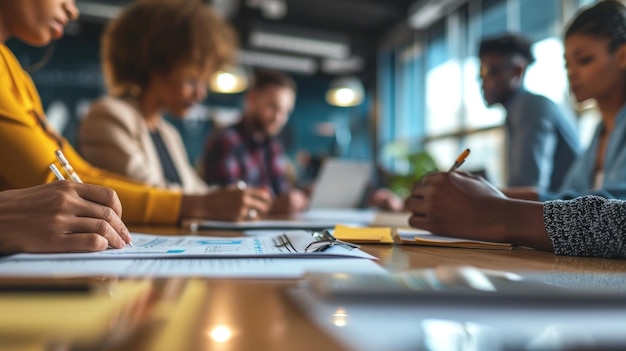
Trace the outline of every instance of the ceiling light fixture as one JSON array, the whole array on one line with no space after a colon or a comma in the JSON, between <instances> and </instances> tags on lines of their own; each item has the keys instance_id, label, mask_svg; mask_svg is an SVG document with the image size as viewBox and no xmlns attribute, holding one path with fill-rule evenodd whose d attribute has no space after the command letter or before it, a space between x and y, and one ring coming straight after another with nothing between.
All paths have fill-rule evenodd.
<instances>
[{"instance_id":1,"label":"ceiling light fixture","mask_svg":"<svg viewBox=\"0 0 626 351\"><path fill-rule=\"evenodd\" d=\"M355 77L342 77L334 80L331 84L329 89L326 94L326 101L333 106L346 107L357 106L363 102L365 94L363 85L359 79Z\"/></svg>"},{"instance_id":2,"label":"ceiling light fixture","mask_svg":"<svg viewBox=\"0 0 626 351\"><path fill-rule=\"evenodd\" d=\"M364 66L364 59L358 56L353 56L348 59L343 60L335 59L327 59L323 60L322 65L322 71L327 74L335 75L344 74L353 74L362 70Z\"/></svg>"},{"instance_id":3,"label":"ceiling light fixture","mask_svg":"<svg viewBox=\"0 0 626 351\"><path fill-rule=\"evenodd\" d=\"M287 3L283 0L264 0L260 6L261 11L264 17L272 20L276 20L281 19L285 17L287 13Z\"/></svg>"},{"instance_id":4,"label":"ceiling light fixture","mask_svg":"<svg viewBox=\"0 0 626 351\"><path fill-rule=\"evenodd\" d=\"M242 65L249 66L253 66L273 69L311 75L317 72L318 66L317 62L312 58L275 54L256 51L242 50L238 56L238 62Z\"/></svg>"},{"instance_id":5,"label":"ceiling light fixture","mask_svg":"<svg viewBox=\"0 0 626 351\"><path fill-rule=\"evenodd\" d=\"M121 12L123 8L122 6L96 3L92 2L78 1L76 5L82 17L89 17L106 21L117 17Z\"/></svg>"},{"instance_id":6,"label":"ceiling light fixture","mask_svg":"<svg viewBox=\"0 0 626 351\"><path fill-rule=\"evenodd\" d=\"M409 24L415 29L421 30L426 29L432 25L435 22L444 16L447 10L458 6L463 2L460 0L426 0L415 2L413 6L409 10Z\"/></svg>"},{"instance_id":7,"label":"ceiling light fixture","mask_svg":"<svg viewBox=\"0 0 626 351\"><path fill-rule=\"evenodd\" d=\"M215 73L211 79L209 84L210 90L217 93L230 94L239 93L245 91L248 86L248 78L246 72L240 67L233 67L221 70Z\"/></svg>"},{"instance_id":8,"label":"ceiling light fixture","mask_svg":"<svg viewBox=\"0 0 626 351\"><path fill-rule=\"evenodd\" d=\"M281 19L285 17L287 13L287 4L286 0L249 0L245 3L250 7L259 9L264 17L268 19L275 20Z\"/></svg>"},{"instance_id":9,"label":"ceiling light fixture","mask_svg":"<svg viewBox=\"0 0 626 351\"><path fill-rule=\"evenodd\" d=\"M250 36L250 45L260 48L270 49L309 55L339 59L346 59L350 54L350 48L347 43L336 41L324 40L316 38L301 36L296 36L259 31L254 31Z\"/></svg>"}]
</instances>

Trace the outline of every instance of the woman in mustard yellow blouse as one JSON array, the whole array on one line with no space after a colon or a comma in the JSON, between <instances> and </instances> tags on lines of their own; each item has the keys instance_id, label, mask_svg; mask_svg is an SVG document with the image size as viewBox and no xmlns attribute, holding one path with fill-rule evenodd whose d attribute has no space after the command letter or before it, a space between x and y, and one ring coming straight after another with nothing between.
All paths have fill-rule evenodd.
<instances>
[{"instance_id":1,"label":"woman in mustard yellow blouse","mask_svg":"<svg viewBox=\"0 0 626 351\"><path fill-rule=\"evenodd\" d=\"M245 219L250 212L262 214L268 211L271 199L267 192L255 189L224 189L204 195L184 195L178 191L164 190L146 186L94 168L80 157L68 142L56 133L47 123L37 90L29 76L23 69L11 51L4 43L9 38L14 37L31 45L42 46L62 37L65 25L79 15L73 0L0 0L0 158L3 166L0 170L0 190L27 187L50 182L54 179L47 166L56 161L54 150L61 149L84 182L109 187L117 192L123 207L123 220L128 223L145 224L174 224L184 218L203 218L233 220ZM179 0L172 5L173 11L196 11L200 13L210 11L199 0ZM219 53L203 49L205 63L224 62L228 57L213 57ZM212 47L215 36L207 35L206 48ZM156 3L168 0L152 0ZM219 26L227 26L220 21Z\"/></svg>"}]
</instances>

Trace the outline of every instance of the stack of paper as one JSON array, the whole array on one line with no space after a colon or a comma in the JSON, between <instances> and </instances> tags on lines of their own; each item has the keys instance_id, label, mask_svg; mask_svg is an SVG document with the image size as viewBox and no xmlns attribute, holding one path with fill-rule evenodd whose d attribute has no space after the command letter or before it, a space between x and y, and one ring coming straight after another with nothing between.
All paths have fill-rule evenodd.
<instances>
[{"instance_id":1,"label":"stack of paper","mask_svg":"<svg viewBox=\"0 0 626 351\"><path fill-rule=\"evenodd\" d=\"M441 236L435 235L428 231L417 229L398 229L398 235L402 244L409 244L431 246L456 247L461 248L499 249L511 249L513 245L508 243L499 243L482 241Z\"/></svg>"},{"instance_id":2,"label":"stack of paper","mask_svg":"<svg viewBox=\"0 0 626 351\"><path fill-rule=\"evenodd\" d=\"M410 213L404 212L377 212L373 220L370 225L374 226L400 228L410 228L409 221Z\"/></svg>"},{"instance_id":3,"label":"stack of paper","mask_svg":"<svg viewBox=\"0 0 626 351\"><path fill-rule=\"evenodd\" d=\"M376 258L356 248L352 248L341 245L329 245L323 250L314 251L307 249L311 243L318 242L311 232L303 231L290 231L285 233L277 232L272 236L242 237L169 236L162 236L136 233L132 233L134 248L112 249L99 252L83 253L48 254L31 254L25 253L9 256L13 260L70 259L112 259L179 258L304 258L327 257L357 258L376 259Z\"/></svg>"},{"instance_id":4,"label":"stack of paper","mask_svg":"<svg viewBox=\"0 0 626 351\"><path fill-rule=\"evenodd\" d=\"M339 244L331 246L322 251L305 250L311 242L316 241L311 232L297 231L290 231L285 233L254 237L161 236L132 233L135 248L111 249L102 252L57 254L20 254L0 258L0 277L63 276L87 276L101 275L126 277L149 276L185 276L241 278L299 278L306 272L385 273L384 269L374 262L376 258L358 249Z\"/></svg>"},{"instance_id":5,"label":"stack of paper","mask_svg":"<svg viewBox=\"0 0 626 351\"><path fill-rule=\"evenodd\" d=\"M268 219L263 219L256 221L235 222L208 220L202 221L196 224L202 229L209 230L290 230L298 229L309 230L321 230L334 228L336 224L359 225L369 225L374 219L377 213L371 210L349 209L327 209L323 210L311 210L301 213L293 219L280 220Z\"/></svg>"},{"instance_id":6,"label":"stack of paper","mask_svg":"<svg viewBox=\"0 0 626 351\"><path fill-rule=\"evenodd\" d=\"M330 220L275 220L264 219L256 221L234 222L210 220L201 221L198 225L200 229L209 230L233 230L237 231L252 230L292 230L296 229L313 230L321 230L333 228L337 222Z\"/></svg>"}]
</instances>

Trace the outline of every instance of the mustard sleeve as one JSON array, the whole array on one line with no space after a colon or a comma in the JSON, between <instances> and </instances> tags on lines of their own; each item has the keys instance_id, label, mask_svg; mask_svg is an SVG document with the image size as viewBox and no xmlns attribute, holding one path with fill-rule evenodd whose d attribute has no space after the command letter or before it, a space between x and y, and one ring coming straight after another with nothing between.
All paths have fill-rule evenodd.
<instances>
[{"instance_id":1,"label":"mustard sleeve","mask_svg":"<svg viewBox=\"0 0 626 351\"><path fill-rule=\"evenodd\" d=\"M56 161L54 151L60 147L57 139L53 134L46 132L33 113L15 113L7 110L5 105L0 104L0 158L3 162L0 172L0 183L6 188L23 188L53 181L54 177L49 170L48 165ZM128 223L139 224L175 224L179 220L182 197L181 192L162 190L142 185L110 174L91 166L79 156L67 141L61 140L62 150L77 173L86 183L110 187L116 191L121 201L123 208L123 220Z\"/></svg>"}]
</instances>

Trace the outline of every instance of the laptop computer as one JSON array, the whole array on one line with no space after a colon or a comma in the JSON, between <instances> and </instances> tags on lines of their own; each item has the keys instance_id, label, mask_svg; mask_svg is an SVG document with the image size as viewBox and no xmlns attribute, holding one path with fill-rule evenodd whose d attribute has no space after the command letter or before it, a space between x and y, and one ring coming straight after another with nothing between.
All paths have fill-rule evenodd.
<instances>
[{"instance_id":1,"label":"laptop computer","mask_svg":"<svg viewBox=\"0 0 626 351\"><path fill-rule=\"evenodd\" d=\"M328 159L324 161L311 196L309 209L351 209L359 207L372 174L372 163L368 161L364 161L333 159Z\"/></svg>"}]
</instances>

